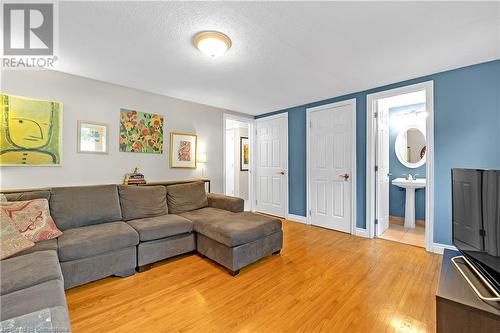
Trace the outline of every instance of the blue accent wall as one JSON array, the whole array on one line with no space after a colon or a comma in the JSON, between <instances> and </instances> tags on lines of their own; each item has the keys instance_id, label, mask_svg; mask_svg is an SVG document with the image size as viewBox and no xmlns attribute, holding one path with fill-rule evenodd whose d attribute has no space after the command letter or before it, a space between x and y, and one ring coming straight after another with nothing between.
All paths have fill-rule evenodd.
<instances>
[{"instance_id":1,"label":"blue accent wall","mask_svg":"<svg viewBox=\"0 0 500 333\"><path fill-rule=\"evenodd\" d=\"M398 134L403 128L398 124L405 120L400 118L406 113L417 110L423 112L425 108L425 103L389 108L389 172L393 175L389 177L390 184L389 187L389 212L390 216L405 217L405 208L406 194L404 189L392 184L392 180L399 178L405 178L405 175L411 174L413 175L418 174L418 178L426 178L426 166L425 164L417 168L409 168L402 164L397 157L395 150L395 142ZM415 213L416 219L425 220L425 189L417 189L415 195Z\"/></svg>"},{"instance_id":2,"label":"blue accent wall","mask_svg":"<svg viewBox=\"0 0 500 333\"><path fill-rule=\"evenodd\" d=\"M486 168L500 169L500 60L474 65L384 86L257 116L257 118L288 111L289 131L289 213L306 216L306 108L356 98L357 114L357 144L356 148L357 164L357 227L365 228L366 218L366 95L373 93L432 80L434 81L434 125L435 137L434 148L435 162L434 239L435 243L451 244L451 168L457 167Z\"/></svg>"},{"instance_id":3,"label":"blue accent wall","mask_svg":"<svg viewBox=\"0 0 500 333\"><path fill-rule=\"evenodd\" d=\"M289 155L289 213L304 216L306 215L306 200L304 196L300 195L291 195L292 191L300 190L306 190L306 171L307 165L305 156L306 148L306 114L302 107L297 108L293 108L288 110ZM293 167L290 167L290 162L293 161ZM304 141L300 139L304 137Z\"/></svg>"}]
</instances>

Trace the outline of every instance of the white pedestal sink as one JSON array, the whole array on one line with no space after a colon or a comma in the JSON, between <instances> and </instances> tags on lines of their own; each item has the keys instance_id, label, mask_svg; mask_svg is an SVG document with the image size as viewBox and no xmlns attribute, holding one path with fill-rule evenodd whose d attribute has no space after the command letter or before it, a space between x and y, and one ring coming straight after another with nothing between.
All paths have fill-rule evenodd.
<instances>
[{"instance_id":1,"label":"white pedestal sink","mask_svg":"<svg viewBox=\"0 0 500 333\"><path fill-rule=\"evenodd\" d=\"M403 178L397 178L392 181L392 184L405 189L406 193L405 215L404 226L406 228L415 228L415 190L419 188L424 188L426 185L426 179L420 179L410 180Z\"/></svg>"}]
</instances>

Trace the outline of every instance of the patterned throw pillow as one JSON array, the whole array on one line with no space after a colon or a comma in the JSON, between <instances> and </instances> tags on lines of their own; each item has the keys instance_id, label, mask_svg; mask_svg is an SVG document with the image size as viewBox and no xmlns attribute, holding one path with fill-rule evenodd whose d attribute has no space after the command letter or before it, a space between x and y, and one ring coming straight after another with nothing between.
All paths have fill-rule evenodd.
<instances>
[{"instance_id":1,"label":"patterned throw pillow","mask_svg":"<svg viewBox=\"0 0 500 333\"><path fill-rule=\"evenodd\" d=\"M0 203L0 208L10 217L20 233L28 239L34 242L55 238L63 234L59 229L58 229L50 215L48 201L47 199L33 199L35 200L21 201L15 201L4 203Z\"/></svg>"},{"instance_id":2,"label":"patterned throw pillow","mask_svg":"<svg viewBox=\"0 0 500 333\"><path fill-rule=\"evenodd\" d=\"M0 260L7 258L17 253L22 251L35 245L34 243L26 238L19 232L15 226L12 221L3 210L0 210L0 239L1 243L0 248Z\"/></svg>"},{"instance_id":3,"label":"patterned throw pillow","mask_svg":"<svg viewBox=\"0 0 500 333\"><path fill-rule=\"evenodd\" d=\"M0 193L0 202L6 202L8 201L6 196L4 195L6 194Z\"/></svg>"}]
</instances>

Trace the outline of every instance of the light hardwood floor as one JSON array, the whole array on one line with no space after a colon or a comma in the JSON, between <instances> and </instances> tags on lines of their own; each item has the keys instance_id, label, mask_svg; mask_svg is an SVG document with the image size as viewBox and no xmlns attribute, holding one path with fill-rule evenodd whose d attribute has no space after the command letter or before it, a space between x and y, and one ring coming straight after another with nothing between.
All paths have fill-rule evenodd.
<instances>
[{"instance_id":1,"label":"light hardwood floor","mask_svg":"<svg viewBox=\"0 0 500 333\"><path fill-rule=\"evenodd\" d=\"M216 264L195 254L186 255L159 263L151 270L126 278L108 278L66 291L73 332L306 332L435 332L435 293L438 279L441 256L427 253L423 249L380 239L370 240L311 226L284 221L284 247L281 254L266 258L241 271L240 276L232 277Z\"/></svg>"}]
</instances>

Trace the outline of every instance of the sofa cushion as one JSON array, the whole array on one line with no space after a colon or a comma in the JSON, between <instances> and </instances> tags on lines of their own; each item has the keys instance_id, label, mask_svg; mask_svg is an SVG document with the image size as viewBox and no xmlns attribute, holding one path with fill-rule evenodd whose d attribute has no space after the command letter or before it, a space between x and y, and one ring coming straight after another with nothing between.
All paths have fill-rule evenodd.
<instances>
[{"instance_id":1,"label":"sofa cushion","mask_svg":"<svg viewBox=\"0 0 500 333\"><path fill-rule=\"evenodd\" d=\"M56 251L39 251L33 253L2 260L1 265L0 294L2 295L26 288L48 281L57 279L62 280L63 278Z\"/></svg>"},{"instance_id":2,"label":"sofa cushion","mask_svg":"<svg viewBox=\"0 0 500 333\"><path fill-rule=\"evenodd\" d=\"M51 240L47 240L36 242L34 246L15 254L12 257L20 256L23 255L40 251L46 251L50 250L58 252L57 251L58 246L57 243L57 239L49 239Z\"/></svg>"},{"instance_id":3,"label":"sofa cushion","mask_svg":"<svg viewBox=\"0 0 500 333\"><path fill-rule=\"evenodd\" d=\"M59 260L62 262L69 261L92 256L137 245L139 241L139 237L136 231L125 222L112 222L101 224L88 226L70 229L66 230L63 235L58 238L58 246Z\"/></svg>"},{"instance_id":4,"label":"sofa cushion","mask_svg":"<svg viewBox=\"0 0 500 333\"><path fill-rule=\"evenodd\" d=\"M209 222L216 221L224 219L229 218L236 214L226 210L209 207L200 209L196 210L179 214L179 215L188 219L194 222L205 221Z\"/></svg>"},{"instance_id":5,"label":"sofa cushion","mask_svg":"<svg viewBox=\"0 0 500 333\"><path fill-rule=\"evenodd\" d=\"M194 222L194 230L199 233L205 236L229 247L233 247L248 243L272 234L281 230L281 220L248 212L243 212L224 219L200 220Z\"/></svg>"},{"instance_id":6,"label":"sofa cushion","mask_svg":"<svg viewBox=\"0 0 500 333\"><path fill-rule=\"evenodd\" d=\"M21 234L31 241L36 242L55 238L61 235L62 233L56 226L51 216L50 215L48 201L47 199L34 199L32 200L0 203L0 208L8 214Z\"/></svg>"},{"instance_id":7,"label":"sofa cushion","mask_svg":"<svg viewBox=\"0 0 500 333\"><path fill-rule=\"evenodd\" d=\"M6 320L43 309L61 306L67 309L67 307L64 290L64 284L62 280L57 279L44 282L33 286L0 296L0 320Z\"/></svg>"},{"instance_id":8,"label":"sofa cushion","mask_svg":"<svg viewBox=\"0 0 500 333\"><path fill-rule=\"evenodd\" d=\"M50 191L48 190L40 190L38 191L18 192L5 194L5 198L6 197L8 201L22 201L38 199L45 199L49 200L50 198Z\"/></svg>"},{"instance_id":9,"label":"sofa cushion","mask_svg":"<svg viewBox=\"0 0 500 333\"><path fill-rule=\"evenodd\" d=\"M193 231L193 222L181 216L177 215L169 214L155 217L131 220L131 221L126 222L138 232L140 241L147 241L159 239L181 234L188 233Z\"/></svg>"},{"instance_id":10,"label":"sofa cushion","mask_svg":"<svg viewBox=\"0 0 500 333\"><path fill-rule=\"evenodd\" d=\"M21 252L35 245L35 243L29 240L22 235L17 228L15 224L9 216L4 211L0 209L0 259L5 259L16 254Z\"/></svg>"},{"instance_id":11,"label":"sofa cushion","mask_svg":"<svg viewBox=\"0 0 500 333\"><path fill-rule=\"evenodd\" d=\"M164 215L168 213L166 197L166 186L132 186L120 185L118 188L123 221Z\"/></svg>"},{"instance_id":12,"label":"sofa cushion","mask_svg":"<svg viewBox=\"0 0 500 333\"><path fill-rule=\"evenodd\" d=\"M51 189L50 204L51 214L57 226L62 230L101 223L117 221L121 220L121 211L118 194L117 185L101 185L99 186L65 187L55 188Z\"/></svg>"},{"instance_id":13,"label":"sofa cushion","mask_svg":"<svg viewBox=\"0 0 500 333\"><path fill-rule=\"evenodd\" d=\"M209 206L204 182L192 182L190 183L171 185L167 186L167 200L169 213L177 214L202 208Z\"/></svg>"}]
</instances>

